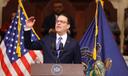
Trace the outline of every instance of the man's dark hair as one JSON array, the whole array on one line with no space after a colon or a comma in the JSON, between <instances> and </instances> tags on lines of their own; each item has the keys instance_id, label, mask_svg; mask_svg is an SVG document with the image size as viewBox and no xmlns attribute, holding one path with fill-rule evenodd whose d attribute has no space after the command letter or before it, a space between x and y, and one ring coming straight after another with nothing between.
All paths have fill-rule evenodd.
<instances>
[{"instance_id":1,"label":"man's dark hair","mask_svg":"<svg viewBox=\"0 0 128 76\"><path fill-rule=\"evenodd\" d=\"M62 13L59 15L62 15L66 17L67 17L68 24L71 24L71 20L69 15L66 13Z\"/></svg>"}]
</instances>

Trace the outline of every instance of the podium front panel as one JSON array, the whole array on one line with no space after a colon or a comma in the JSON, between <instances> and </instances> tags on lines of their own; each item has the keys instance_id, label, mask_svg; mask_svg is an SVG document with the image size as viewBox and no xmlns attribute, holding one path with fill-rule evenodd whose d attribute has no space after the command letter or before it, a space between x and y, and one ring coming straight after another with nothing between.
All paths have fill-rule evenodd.
<instances>
[{"instance_id":1,"label":"podium front panel","mask_svg":"<svg viewBox=\"0 0 128 76\"><path fill-rule=\"evenodd\" d=\"M31 76L84 76L82 64L32 64L31 67Z\"/></svg>"}]
</instances>

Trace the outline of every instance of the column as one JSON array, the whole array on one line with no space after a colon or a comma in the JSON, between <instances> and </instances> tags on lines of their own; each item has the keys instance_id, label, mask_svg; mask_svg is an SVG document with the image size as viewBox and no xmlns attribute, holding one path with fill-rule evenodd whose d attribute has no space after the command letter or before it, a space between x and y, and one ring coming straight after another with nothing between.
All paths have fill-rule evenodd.
<instances>
[{"instance_id":1,"label":"column","mask_svg":"<svg viewBox=\"0 0 128 76\"><path fill-rule=\"evenodd\" d=\"M2 8L6 6L9 0L0 0L0 27L1 29L2 21Z\"/></svg>"},{"instance_id":2,"label":"column","mask_svg":"<svg viewBox=\"0 0 128 76\"><path fill-rule=\"evenodd\" d=\"M120 45L121 53L123 53L124 37L124 27L125 29L124 24L124 9L128 7L128 1L126 0L108 0L113 4L114 8L118 9L117 10L117 22L119 26L120 32L121 30L120 39Z\"/></svg>"}]
</instances>

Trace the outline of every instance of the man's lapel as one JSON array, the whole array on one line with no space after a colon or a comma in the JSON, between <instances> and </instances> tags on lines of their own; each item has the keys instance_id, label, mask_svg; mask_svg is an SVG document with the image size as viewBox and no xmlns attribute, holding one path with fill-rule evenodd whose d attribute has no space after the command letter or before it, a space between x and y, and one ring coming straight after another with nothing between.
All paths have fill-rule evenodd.
<instances>
[{"instance_id":1,"label":"man's lapel","mask_svg":"<svg viewBox=\"0 0 128 76\"><path fill-rule=\"evenodd\" d=\"M60 53L60 57L62 57L69 47L70 45L71 40L69 36L68 36L64 47L62 51Z\"/></svg>"},{"instance_id":2,"label":"man's lapel","mask_svg":"<svg viewBox=\"0 0 128 76\"><path fill-rule=\"evenodd\" d=\"M57 53L56 52L56 36L57 35L53 34L51 40L51 45L50 43L51 47L51 50L52 54L56 60Z\"/></svg>"}]
</instances>

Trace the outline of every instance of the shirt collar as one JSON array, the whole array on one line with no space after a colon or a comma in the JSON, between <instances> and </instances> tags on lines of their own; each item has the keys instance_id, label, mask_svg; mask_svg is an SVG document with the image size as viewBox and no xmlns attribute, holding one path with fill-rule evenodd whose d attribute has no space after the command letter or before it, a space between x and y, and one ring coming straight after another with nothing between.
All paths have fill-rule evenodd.
<instances>
[{"instance_id":1,"label":"shirt collar","mask_svg":"<svg viewBox=\"0 0 128 76\"><path fill-rule=\"evenodd\" d=\"M58 40L59 37L62 37L62 39L67 39L67 33L61 36L58 34L56 35Z\"/></svg>"},{"instance_id":2,"label":"shirt collar","mask_svg":"<svg viewBox=\"0 0 128 76\"><path fill-rule=\"evenodd\" d=\"M64 45L65 45L67 38L67 33L61 36L58 34L56 34L56 41L58 41L58 38L61 37L62 37L62 40L61 40L63 44Z\"/></svg>"}]
</instances>

